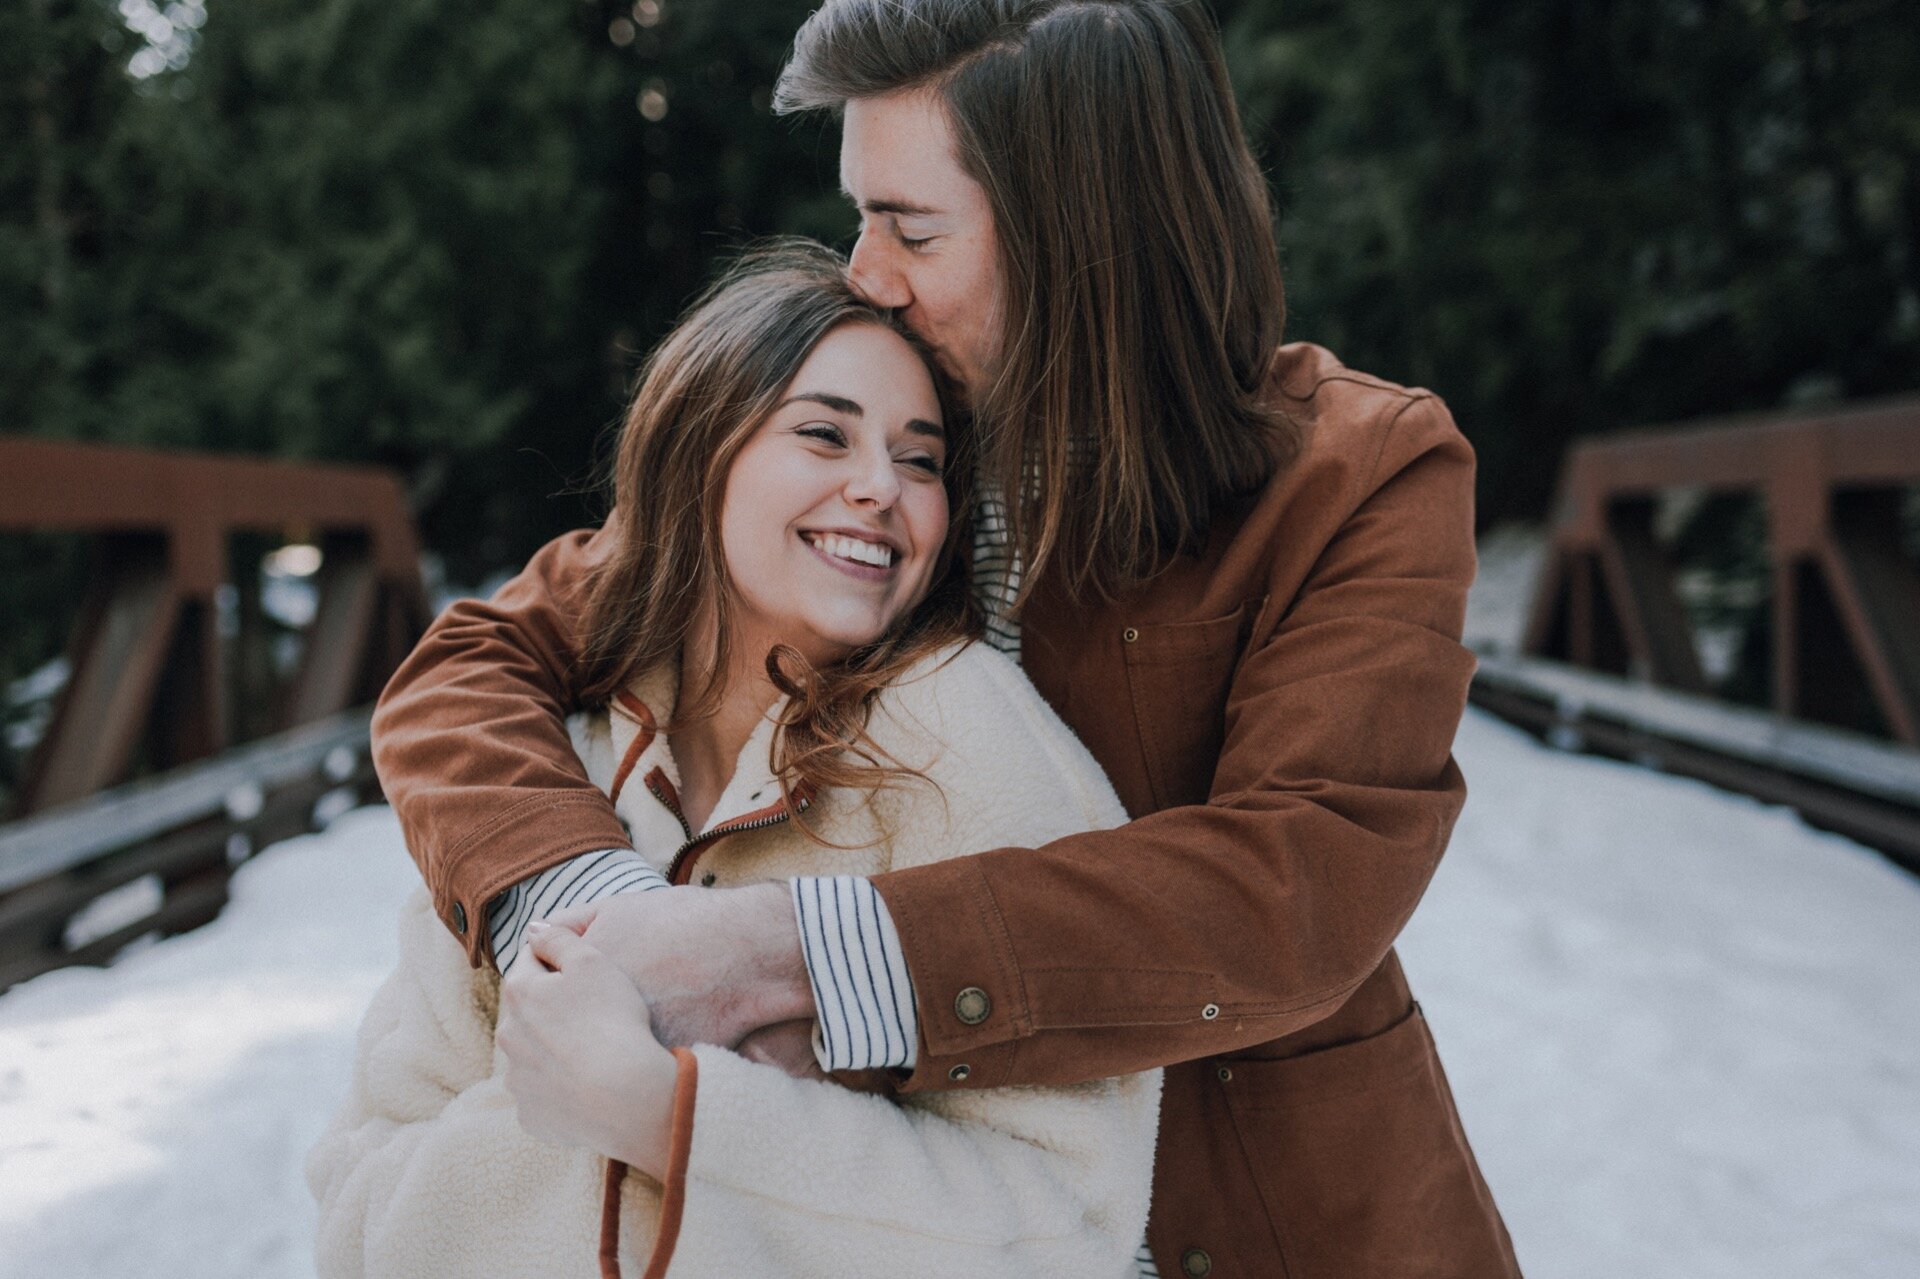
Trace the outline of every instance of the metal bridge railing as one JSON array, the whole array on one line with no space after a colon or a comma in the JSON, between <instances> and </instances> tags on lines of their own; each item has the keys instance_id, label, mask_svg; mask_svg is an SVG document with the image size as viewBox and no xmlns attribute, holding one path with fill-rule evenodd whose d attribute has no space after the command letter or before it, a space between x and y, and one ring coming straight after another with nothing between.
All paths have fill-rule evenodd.
<instances>
[{"instance_id":1,"label":"metal bridge railing","mask_svg":"<svg viewBox=\"0 0 1920 1279\"><path fill-rule=\"evenodd\" d=\"M104 963L141 935L183 932L213 919L225 904L230 873L256 851L280 840L321 828L339 812L380 795L369 752L370 708L358 708L143 781L134 782L0 828L0 989L66 964Z\"/></svg>"}]
</instances>

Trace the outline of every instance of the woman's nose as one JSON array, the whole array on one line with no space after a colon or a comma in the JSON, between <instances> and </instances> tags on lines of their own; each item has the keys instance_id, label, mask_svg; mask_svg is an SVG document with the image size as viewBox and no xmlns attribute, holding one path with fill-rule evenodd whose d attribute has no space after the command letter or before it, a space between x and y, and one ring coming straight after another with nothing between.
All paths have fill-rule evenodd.
<instances>
[{"instance_id":1,"label":"woman's nose","mask_svg":"<svg viewBox=\"0 0 1920 1279\"><path fill-rule=\"evenodd\" d=\"M887 249L877 241L877 233L869 228L863 228L850 256L849 277L854 288L863 298L877 306L895 310L904 309L912 300L912 294L896 265L890 261Z\"/></svg>"},{"instance_id":2,"label":"woman's nose","mask_svg":"<svg viewBox=\"0 0 1920 1279\"><path fill-rule=\"evenodd\" d=\"M883 511L890 509L898 499L901 491L901 483L891 457L882 450L875 456L856 455L852 460L853 470L844 489L846 499L853 505L870 507Z\"/></svg>"}]
</instances>

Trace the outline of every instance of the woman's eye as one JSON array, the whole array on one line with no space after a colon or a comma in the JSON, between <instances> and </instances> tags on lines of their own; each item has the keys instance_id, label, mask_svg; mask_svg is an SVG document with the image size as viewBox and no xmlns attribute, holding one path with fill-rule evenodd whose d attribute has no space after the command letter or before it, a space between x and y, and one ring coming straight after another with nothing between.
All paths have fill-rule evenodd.
<instances>
[{"instance_id":1,"label":"woman's eye","mask_svg":"<svg viewBox=\"0 0 1920 1279\"><path fill-rule=\"evenodd\" d=\"M844 435L838 427L823 423L812 423L797 428L796 433L800 435L841 446L845 441Z\"/></svg>"},{"instance_id":2,"label":"woman's eye","mask_svg":"<svg viewBox=\"0 0 1920 1279\"><path fill-rule=\"evenodd\" d=\"M940 459L930 456L918 456L902 459L904 464L924 471L928 475L938 477L944 473L944 465Z\"/></svg>"}]
</instances>

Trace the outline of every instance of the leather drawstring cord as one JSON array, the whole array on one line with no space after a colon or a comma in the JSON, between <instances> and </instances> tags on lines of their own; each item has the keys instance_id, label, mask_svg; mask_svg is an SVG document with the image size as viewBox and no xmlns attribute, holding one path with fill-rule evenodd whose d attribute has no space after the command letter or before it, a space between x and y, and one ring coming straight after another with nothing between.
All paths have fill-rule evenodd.
<instances>
[{"instance_id":1,"label":"leather drawstring cord","mask_svg":"<svg viewBox=\"0 0 1920 1279\"><path fill-rule=\"evenodd\" d=\"M599 1263L602 1279L620 1279L619 1250L622 1185L629 1167L623 1161L608 1159L604 1181L599 1246Z\"/></svg>"},{"instance_id":2,"label":"leather drawstring cord","mask_svg":"<svg viewBox=\"0 0 1920 1279\"><path fill-rule=\"evenodd\" d=\"M664 1279L679 1233L685 1202L685 1174L690 1154L698 1071L697 1060L689 1049L674 1048L677 1070L673 1097L668 1168L663 1190L657 1233L642 1279ZM620 1279L619 1250L623 1184L629 1168L625 1162L609 1158L604 1179L599 1248L601 1279Z\"/></svg>"},{"instance_id":3,"label":"leather drawstring cord","mask_svg":"<svg viewBox=\"0 0 1920 1279\"><path fill-rule=\"evenodd\" d=\"M605 1170L598 1256L601 1279L621 1279L618 1252L619 1247L622 1186L629 1168L624 1161L608 1159ZM624 755L610 791L610 801L617 803L624 784L641 755L655 738L657 728L649 709L638 699L623 692L616 699L639 722L639 730Z\"/></svg>"}]
</instances>

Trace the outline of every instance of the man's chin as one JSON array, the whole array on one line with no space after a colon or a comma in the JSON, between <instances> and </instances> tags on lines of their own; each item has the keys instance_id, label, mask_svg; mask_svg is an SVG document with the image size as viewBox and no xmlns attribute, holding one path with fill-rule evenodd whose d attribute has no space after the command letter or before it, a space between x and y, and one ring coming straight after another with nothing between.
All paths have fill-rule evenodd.
<instances>
[{"instance_id":1,"label":"man's chin","mask_svg":"<svg viewBox=\"0 0 1920 1279\"><path fill-rule=\"evenodd\" d=\"M958 409L970 411L977 400L976 389L980 379L976 376L971 377L959 371L945 355L936 355L935 366L940 376L945 396L952 405Z\"/></svg>"}]
</instances>

